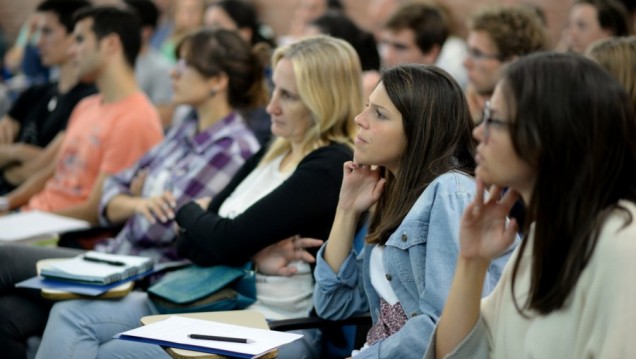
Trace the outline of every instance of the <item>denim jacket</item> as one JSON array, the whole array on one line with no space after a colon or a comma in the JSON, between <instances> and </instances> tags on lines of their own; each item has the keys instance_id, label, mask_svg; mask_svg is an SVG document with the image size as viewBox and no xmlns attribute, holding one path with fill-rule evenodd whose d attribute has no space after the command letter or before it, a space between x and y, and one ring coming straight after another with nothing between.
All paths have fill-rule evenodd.
<instances>
[{"instance_id":1,"label":"denim jacket","mask_svg":"<svg viewBox=\"0 0 636 359\"><path fill-rule=\"evenodd\" d=\"M459 250L458 240L460 220L464 210L472 199L476 184L471 177L457 172L449 172L437 178L426 188L402 222L386 243L383 260L386 277L409 319L399 331L361 351L355 358L422 358L428 346L429 339L439 318L451 286ZM372 286L369 275L369 259L373 244L367 244L359 254L353 249L337 273L333 272L323 258L324 245L318 253L315 275L314 304L319 317L336 320L370 311L375 324L379 313L380 298ZM503 256L492 262L487 274L482 295L490 293L496 284L514 246L512 246Z\"/></svg>"}]
</instances>

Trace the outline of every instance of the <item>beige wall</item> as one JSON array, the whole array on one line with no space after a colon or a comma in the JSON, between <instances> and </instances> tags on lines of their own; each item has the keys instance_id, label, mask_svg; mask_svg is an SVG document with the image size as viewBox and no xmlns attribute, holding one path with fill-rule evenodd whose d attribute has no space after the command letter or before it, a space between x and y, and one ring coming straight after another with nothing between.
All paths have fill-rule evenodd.
<instances>
[{"instance_id":1,"label":"beige wall","mask_svg":"<svg viewBox=\"0 0 636 359\"><path fill-rule=\"evenodd\" d=\"M489 0L438 0L448 6L453 13L454 21L462 35L465 35L465 20L477 7L491 3L527 3L537 5L545 10L549 27L549 32L553 40L558 37L565 23L568 9L573 0L501 0L497 1ZM41 0L0 0L0 24L12 42L21 24ZM277 33L285 33L295 4L299 0L253 0L261 11L263 20L271 25ZM362 25L368 25L365 19L365 8L368 0L342 0L354 20ZM109 3L117 0L93 0L93 3Z\"/></svg>"}]
</instances>

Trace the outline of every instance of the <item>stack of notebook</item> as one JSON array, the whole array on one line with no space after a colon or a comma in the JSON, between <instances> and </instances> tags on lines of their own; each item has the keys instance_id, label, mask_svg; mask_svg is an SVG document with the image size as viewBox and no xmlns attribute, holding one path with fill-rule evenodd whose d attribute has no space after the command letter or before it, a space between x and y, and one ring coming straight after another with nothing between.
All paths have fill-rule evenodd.
<instances>
[{"instance_id":1,"label":"stack of notebook","mask_svg":"<svg viewBox=\"0 0 636 359\"><path fill-rule=\"evenodd\" d=\"M44 278L51 279L84 283L88 284L105 285L123 281L147 272L153 269L153 260L149 258L137 256L118 255L91 251L84 254L67 260L55 262L43 268L40 273Z\"/></svg>"},{"instance_id":2,"label":"stack of notebook","mask_svg":"<svg viewBox=\"0 0 636 359\"><path fill-rule=\"evenodd\" d=\"M119 255L95 252L91 251L79 256L68 259L44 260L42 265L38 263L40 275L26 280L16 284L17 287L59 291L90 296L99 296L125 283L129 283L154 272L154 263L151 258L136 256ZM133 287L131 285L123 295Z\"/></svg>"}]
</instances>

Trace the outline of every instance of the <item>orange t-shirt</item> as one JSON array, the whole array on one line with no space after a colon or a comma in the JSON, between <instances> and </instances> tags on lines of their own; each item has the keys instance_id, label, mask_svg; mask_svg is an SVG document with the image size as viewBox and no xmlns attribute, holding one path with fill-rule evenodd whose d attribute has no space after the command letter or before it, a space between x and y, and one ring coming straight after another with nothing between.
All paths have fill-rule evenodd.
<instances>
[{"instance_id":1,"label":"orange t-shirt","mask_svg":"<svg viewBox=\"0 0 636 359\"><path fill-rule=\"evenodd\" d=\"M60 151L54 176L48 180L43 190L32 197L23 210L33 210L54 211L81 204L88 199L95 181L100 173L114 174L132 165L151 148L162 140L163 134L159 117L154 107L143 93L138 92L117 102L104 104L100 94L88 97L79 103L72 113Z\"/></svg>"}]
</instances>

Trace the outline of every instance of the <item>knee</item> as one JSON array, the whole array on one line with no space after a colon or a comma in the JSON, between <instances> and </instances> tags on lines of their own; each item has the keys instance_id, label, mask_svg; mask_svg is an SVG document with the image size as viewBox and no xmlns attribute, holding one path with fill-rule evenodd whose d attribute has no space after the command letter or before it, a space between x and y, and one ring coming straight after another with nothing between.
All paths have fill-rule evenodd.
<instances>
[{"instance_id":1,"label":"knee","mask_svg":"<svg viewBox=\"0 0 636 359\"><path fill-rule=\"evenodd\" d=\"M77 307L77 301L73 300L68 301L64 301L56 303L52 308L49 317L49 323L53 323L56 325L80 324L79 323L81 319L77 314L79 312L76 307Z\"/></svg>"}]
</instances>

